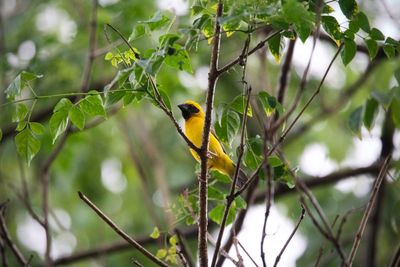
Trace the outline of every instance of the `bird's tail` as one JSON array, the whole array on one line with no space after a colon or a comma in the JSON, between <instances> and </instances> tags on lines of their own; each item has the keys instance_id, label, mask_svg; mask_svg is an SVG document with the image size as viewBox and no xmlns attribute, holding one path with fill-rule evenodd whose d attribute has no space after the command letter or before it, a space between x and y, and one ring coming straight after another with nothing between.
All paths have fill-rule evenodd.
<instances>
[{"instance_id":1,"label":"bird's tail","mask_svg":"<svg viewBox=\"0 0 400 267\"><path fill-rule=\"evenodd\" d=\"M242 188L243 184L244 186L248 180L248 178L247 176L241 168L239 168L238 177L236 182L236 186L238 189ZM234 173L231 176L233 180L234 177ZM235 172L236 167L235 165L233 172Z\"/></svg>"}]
</instances>

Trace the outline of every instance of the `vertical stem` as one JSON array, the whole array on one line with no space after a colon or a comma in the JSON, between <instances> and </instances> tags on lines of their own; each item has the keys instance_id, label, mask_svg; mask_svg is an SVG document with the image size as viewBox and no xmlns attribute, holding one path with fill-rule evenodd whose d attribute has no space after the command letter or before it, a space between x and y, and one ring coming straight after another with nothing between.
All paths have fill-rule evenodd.
<instances>
[{"instance_id":1,"label":"vertical stem","mask_svg":"<svg viewBox=\"0 0 400 267\"><path fill-rule=\"evenodd\" d=\"M198 246L200 267L208 267L207 242L207 234L208 222L207 209L208 173L208 168L207 163L210 131L211 127L211 118L213 103L215 88L218 77L218 64L220 45L220 33L221 27L219 21L223 11L223 5L222 0L219 0L215 20L214 36L211 56L210 69L208 77L208 86L206 102L206 108L205 121L203 131L202 145L200 151L201 167L201 171L199 179L199 229Z\"/></svg>"}]
</instances>

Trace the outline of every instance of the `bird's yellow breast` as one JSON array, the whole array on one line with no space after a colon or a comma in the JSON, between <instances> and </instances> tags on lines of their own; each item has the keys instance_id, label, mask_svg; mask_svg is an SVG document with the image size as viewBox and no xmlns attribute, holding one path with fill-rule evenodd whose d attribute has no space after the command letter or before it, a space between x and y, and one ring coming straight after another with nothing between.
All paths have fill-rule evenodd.
<instances>
[{"instance_id":1,"label":"bird's yellow breast","mask_svg":"<svg viewBox=\"0 0 400 267\"><path fill-rule=\"evenodd\" d=\"M209 168L214 169L227 175L231 175L234 168L233 163L229 156L225 154L221 145L215 136L210 132L209 149L210 154L208 162ZM193 117L185 121L185 133L189 140L197 147L201 147L202 141L202 136L204 124L204 118L198 117ZM198 161L200 161L200 157L194 150L190 149L190 151L194 158Z\"/></svg>"}]
</instances>

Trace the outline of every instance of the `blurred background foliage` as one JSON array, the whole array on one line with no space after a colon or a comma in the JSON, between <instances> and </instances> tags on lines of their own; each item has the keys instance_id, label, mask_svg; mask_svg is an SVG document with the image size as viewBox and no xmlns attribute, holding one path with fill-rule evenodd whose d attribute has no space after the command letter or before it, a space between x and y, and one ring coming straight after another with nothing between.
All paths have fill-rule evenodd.
<instances>
[{"instance_id":1,"label":"blurred background foliage","mask_svg":"<svg viewBox=\"0 0 400 267\"><path fill-rule=\"evenodd\" d=\"M186 223L175 216L171 205L179 206L178 197L185 188L196 190L196 163L189 155L187 147L163 112L146 99L140 101L136 100L122 108L122 101L105 107L108 114L105 121L99 116L86 116L85 130L72 129L61 151L50 167L50 226L53 239L52 257L56 259L118 240L117 236L78 198L77 191L83 192L133 237L148 236L156 225L164 234L176 226L182 227ZM322 176L343 168L367 167L381 156L381 130L387 110L392 110L395 129L390 138L394 141L394 167L387 179L380 213L376 255L378 266L386 266L400 241L400 197L399 193L400 121L396 121L400 112L398 106L385 105L388 92L398 85L393 73L400 67L397 55L388 60L381 49L373 63L365 51L357 53L353 61L345 67L340 59L336 60L319 95L306 111L283 144L283 152L293 167L298 167L300 176ZM37 96L79 92L82 85L82 75L87 59L92 1L0 0L3 35L1 41L1 87L4 91L19 73L24 70L44 76L30 83ZM25 179L34 212L42 215L41 168L61 140L53 144L48 121L54 107L61 97L37 100L30 119L43 123L46 128L44 134L40 135L41 149L29 165L17 154L14 140L16 123L11 122L16 105L1 106L0 125L3 135L0 146L0 201L10 200L5 218L12 237L26 256L33 254L32 264L36 265L43 261L45 238L44 229L32 219L23 204L17 196ZM133 33L138 22L148 20L158 11L172 20L171 33L186 33L196 17L189 15L196 10L189 7L198 4L187 1L136 1L100 0L97 12L96 47L89 88L100 91L113 80L118 70L105 57L107 52L117 53L128 49L114 32L108 29L108 42L104 24L110 23L127 38ZM178 70L164 64L157 73L157 84L169 97L172 109L181 124L182 120L176 105L190 98L204 104L210 51L210 47L205 36L199 32L198 46L189 50L192 73ZM373 180L377 175L373 172L313 190L330 221L352 209L366 205ZM249 137L263 134L257 116L262 106L257 100L258 93L264 91L276 96L282 62L278 65L268 49L261 49L248 59L248 81L253 87L252 104L254 116L248 122ZM366 1L359 1L360 9L368 16L370 26L379 28L385 36L399 37L399 16L394 13L390 16L384 5L389 6L389 11L400 8L398 1ZM226 106L242 93L241 69L236 67L219 78L215 98L215 121L219 121ZM295 115L313 93L336 49L335 44L326 40L318 40L307 86ZM293 59L292 70L283 107L288 108L295 96L311 51L312 37L304 43L297 39ZM296 248L304 253L297 261L297 266L310 266L314 263L324 240L307 217L301 225L299 233L306 240L306 247ZM73 262L72 266L127 266L134 258L150 266L149 262L136 252L126 251L101 255L80 262ZM353 112L371 98L380 102L370 131L364 126L351 126ZM221 66L239 56L247 34L238 32L229 37L223 36L221 54ZM341 238L345 251L349 251L363 210L357 210L348 216ZM227 11L253 12L275 7L282 1L267 1L262 5L256 1L246 1L244 6L228 0ZM159 36L166 31L162 27L130 42L143 54L150 47L157 48ZM276 198L277 207L285 207L283 215L296 220L300 209L296 194ZM340 261L328 243L320 266L336 266ZM362 243L355 266L364 266L367 251L366 243ZM225 147L235 159L239 137L236 133L232 145L225 143ZM332 13L342 25L346 20L335 1L329 1L336 11ZM262 29L253 34L252 46L267 36ZM31 90L24 90L18 99L33 97ZM154 253L166 243L162 241L149 247ZM229 186L219 182L217 189L228 192ZM6 250L11 267L16 263L10 252ZM192 252L197 247L193 235L190 241ZM6 94L1 93L1 104L7 103ZM259 190L265 189L266 181L260 181ZM262 214L249 220L264 220ZM373 65L370 72L363 74L369 64ZM286 47L279 52L284 55L289 41L285 40ZM354 93L346 95L355 83ZM356 39L358 44L365 47L365 42ZM256 234L253 242L260 242ZM28 108L32 105L31 101L26 103ZM178 42L184 46L184 39Z\"/></svg>"}]
</instances>

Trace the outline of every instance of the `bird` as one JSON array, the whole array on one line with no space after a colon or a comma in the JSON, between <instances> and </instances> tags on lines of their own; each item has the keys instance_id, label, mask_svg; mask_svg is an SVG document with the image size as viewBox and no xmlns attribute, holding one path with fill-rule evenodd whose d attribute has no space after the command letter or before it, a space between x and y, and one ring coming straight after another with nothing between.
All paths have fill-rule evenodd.
<instances>
[{"instance_id":1,"label":"bird","mask_svg":"<svg viewBox=\"0 0 400 267\"><path fill-rule=\"evenodd\" d=\"M202 144L202 140L205 117L204 111L198 103L192 100L188 100L183 103L178 105L179 108L185 121L184 128L185 135L196 147L200 148ZM226 154L220 142L214 134L210 131L209 144L208 163L208 168L219 172L228 176L233 179L236 167L236 166L230 157ZM236 184L239 189L245 184L248 179L242 169L239 169L238 178ZM196 151L191 148L189 148L192 155L199 163L200 161L200 157Z\"/></svg>"}]
</instances>

